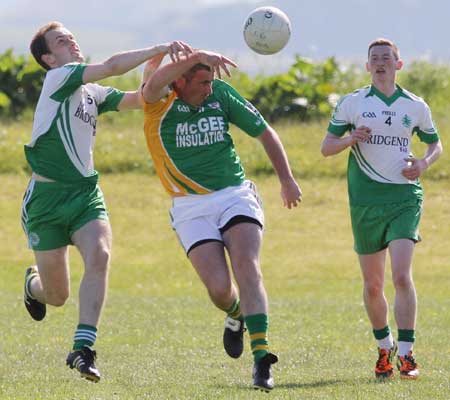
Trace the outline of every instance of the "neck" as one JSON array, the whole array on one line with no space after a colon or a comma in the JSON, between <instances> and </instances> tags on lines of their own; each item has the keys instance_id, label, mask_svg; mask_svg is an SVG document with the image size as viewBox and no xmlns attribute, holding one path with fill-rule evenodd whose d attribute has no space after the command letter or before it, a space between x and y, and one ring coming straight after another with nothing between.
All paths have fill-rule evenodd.
<instances>
[{"instance_id":1,"label":"neck","mask_svg":"<svg viewBox=\"0 0 450 400\"><path fill-rule=\"evenodd\" d=\"M386 96L389 97L393 95L396 92L397 88L394 81L392 82L377 82L373 81L372 84L374 87Z\"/></svg>"}]
</instances>

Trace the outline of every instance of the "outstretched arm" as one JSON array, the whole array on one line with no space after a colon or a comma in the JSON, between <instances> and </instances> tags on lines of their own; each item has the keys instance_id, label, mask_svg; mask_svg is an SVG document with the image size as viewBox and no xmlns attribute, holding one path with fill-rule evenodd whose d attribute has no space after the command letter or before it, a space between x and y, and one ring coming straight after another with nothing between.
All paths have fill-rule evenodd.
<instances>
[{"instance_id":1,"label":"outstretched arm","mask_svg":"<svg viewBox=\"0 0 450 400\"><path fill-rule=\"evenodd\" d=\"M144 84L157 69L160 65L162 61L166 54L164 53L159 53L148 60L145 66L143 74L143 78L139 88L135 91L130 92L126 92L124 96L118 106L118 110L120 111L132 109L142 109L142 90Z\"/></svg>"},{"instance_id":2,"label":"outstretched arm","mask_svg":"<svg viewBox=\"0 0 450 400\"><path fill-rule=\"evenodd\" d=\"M220 78L222 70L230 77L228 66L236 67L237 65L231 60L220 54L203 50L197 50L172 63L167 64L158 68L152 76L147 81L143 88L142 94L146 102L151 103L156 102L166 95L167 91L167 86L180 77L191 68L198 63L209 65Z\"/></svg>"},{"instance_id":3,"label":"outstretched arm","mask_svg":"<svg viewBox=\"0 0 450 400\"><path fill-rule=\"evenodd\" d=\"M278 176L281 186L281 195L284 206L290 209L297 206L301 199L302 193L299 186L295 180L291 171L286 153L279 137L275 130L269 126L266 129L258 138L262 143L267 154Z\"/></svg>"},{"instance_id":4,"label":"outstretched arm","mask_svg":"<svg viewBox=\"0 0 450 400\"><path fill-rule=\"evenodd\" d=\"M174 61L179 60L179 55L182 54L187 55L192 52L190 46L180 41L175 41L170 43L157 45L149 48L128 51L116 54L111 57L102 63L96 64L89 64L85 69L83 75L83 83L93 82L112 76L121 75L133 69L155 55L162 53L163 54L169 54Z\"/></svg>"}]
</instances>

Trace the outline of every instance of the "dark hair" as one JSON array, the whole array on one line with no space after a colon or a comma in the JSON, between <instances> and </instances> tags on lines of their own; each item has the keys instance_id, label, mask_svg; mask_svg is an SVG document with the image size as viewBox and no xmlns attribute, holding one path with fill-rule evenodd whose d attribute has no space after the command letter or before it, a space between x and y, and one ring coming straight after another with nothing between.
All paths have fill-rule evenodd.
<instances>
[{"instance_id":1,"label":"dark hair","mask_svg":"<svg viewBox=\"0 0 450 400\"><path fill-rule=\"evenodd\" d=\"M393 42L388 39L382 38L378 38L370 43L368 49L368 56L369 58L371 48L377 46L388 46L392 48L394 55L397 60L400 59L400 53L397 47L394 42Z\"/></svg>"},{"instance_id":2,"label":"dark hair","mask_svg":"<svg viewBox=\"0 0 450 400\"><path fill-rule=\"evenodd\" d=\"M42 66L45 70L49 70L50 66L42 60L42 55L48 54L50 53L45 37L46 33L53 30L64 27L62 23L55 21L48 23L40 28L34 35L30 44L30 50L34 58L38 64Z\"/></svg>"},{"instance_id":3,"label":"dark hair","mask_svg":"<svg viewBox=\"0 0 450 400\"><path fill-rule=\"evenodd\" d=\"M192 79L196 72L200 70L204 70L211 71L211 67L208 65L200 63L197 63L192 67L185 73L183 75L184 78L188 81Z\"/></svg>"}]
</instances>

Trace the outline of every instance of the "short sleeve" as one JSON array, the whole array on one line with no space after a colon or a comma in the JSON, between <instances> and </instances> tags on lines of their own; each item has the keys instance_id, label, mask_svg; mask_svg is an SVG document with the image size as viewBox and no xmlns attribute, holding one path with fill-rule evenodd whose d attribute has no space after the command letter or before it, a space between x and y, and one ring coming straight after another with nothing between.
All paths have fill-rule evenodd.
<instances>
[{"instance_id":1,"label":"short sleeve","mask_svg":"<svg viewBox=\"0 0 450 400\"><path fill-rule=\"evenodd\" d=\"M58 102L62 102L76 91L83 83L82 78L86 64L78 64L72 63L48 71L45 82L45 86L43 89L51 99Z\"/></svg>"},{"instance_id":2,"label":"short sleeve","mask_svg":"<svg viewBox=\"0 0 450 400\"><path fill-rule=\"evenodd\" d=\"M439 135L434 123L432 117L431 111L428 105L424 101L423 105L423 109L420 121L419 120L418 126L414 128L414 132L416 132L420 140L425 143L430 144L439 141Z\"/></svg>"},{"instance_id":3,"label":"short sleeve","mask_svg":"<svg viewBox=\"0 0 450 400\"><path fill-rule=\"evenodd\" d=\"M256 108L247 100L238 93L232 86L221 80L215 80L213 87L214 94L219 100L227 114L229 121L238 127L250 136L255 137L259 136L267 127L267 123L263 117Z\"/></svg>"},{"instance_id":4,"label":"short sleeve","mask_svg":"<svg viewBox=\"0 0 450 400\"><path fill-rule=\"evenodd\" d=\"M117 89L110 87L103 87L96 85L103 89L98 99L98 113L99 115L106 112L111 111L118 111L118 106L123 97L125 93Z\"/></svg>"},{"instance_id":5,"label":"short sleeve","mask_svg":"<svg viewBox=\"0 0 450 400\"><path fill-rule=\"evenodd\" d=\"M328 131L333 134L340 137L344 135L346 131L350 130L352 127L351 112L351 100L349 96L344 96L338 103L335 108L328 126Z\"/></svg>"}]
</instances>

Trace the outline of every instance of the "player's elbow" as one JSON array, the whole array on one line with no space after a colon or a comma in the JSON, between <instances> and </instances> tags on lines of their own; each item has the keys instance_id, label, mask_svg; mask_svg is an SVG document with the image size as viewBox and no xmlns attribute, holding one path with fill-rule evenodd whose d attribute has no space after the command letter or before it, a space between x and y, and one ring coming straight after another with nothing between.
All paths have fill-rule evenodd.
<instances>
[{"instance_id":1,"label":"player's elbow","mask_svg":"<svg viewBox=\"0 0 450 400\"><path fill-rule=\"evenodd\" d=\"M322 143L321 148L321 154L325 157L331 156L332 154L332 153L329 148L329 146L328 146L324 143Z\"/></svg>"},{"instance_id":2,"label":"player's elbow","mask_svg":"<svg viewBox=\"0 0 450 400\"><path fill-rule=\"evenodd\" d=\"M143 87L142 92L142 94L143 98L146 103L154 103L158 101L161 98L160 93L160 89L155 87L155 86L150 79Z\"/></svg>"},{"instance_id":3,"label":"player's elbow","mask_svg":"<svg viewBox=\"0 0 450 400\"><path fill-rule=\"evenodd\" d=\"M115 57L111 57L110 59L106 60L103 64L105 75L109 77L112 76L118 76L123 74L124 72L120 65L116 59Z\"/></svg>"}]
</instances>

